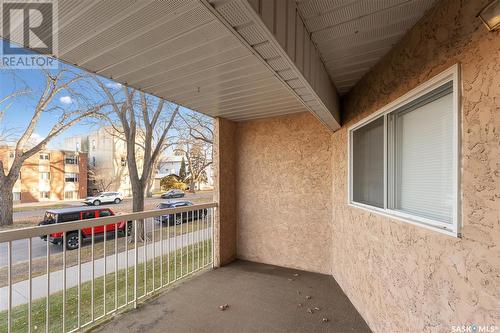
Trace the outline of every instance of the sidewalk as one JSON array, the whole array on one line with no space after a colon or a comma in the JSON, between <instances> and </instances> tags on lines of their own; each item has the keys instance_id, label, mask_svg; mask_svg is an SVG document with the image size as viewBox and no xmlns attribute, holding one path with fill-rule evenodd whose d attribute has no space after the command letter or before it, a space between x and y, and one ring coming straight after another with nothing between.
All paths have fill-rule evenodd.
<instances>
[{"instance_id":1,"label":"sidewalk","mask_svg":"<svg viewBox=\"0 0 500 333\"><path fill-rule=\"evenodd\" d=\"M155 258L161 256L161 245L163 242L163 254L177 250L185 246L197 243L211 238L212 230L210 227L208 230L203 230L180 235L166 240L154 242ZM127 265L127 251L128 253L128 267L133 267L134 261L135 249L118 253L118 267L115 266L115 255L110 255L106 257L106 272L104 272L104 258L94 260L94 278L98 278L106 274L115 272L115 270L125 269ZM29 295L29 280L25 280L12 285L12 307L28 303ZM32 301L47 296L47 274L32 278ZM50 272L50 295L63 290L63 270ZM77 286L78 284L78 265L66 268L66 289ZM92 262L88 262L81 264L81 284L92 280ZM4 311L8 309L8 286L0 288L0 311ZM153 257L153 244L147 244L146 249L146 259L150 261ZM138 248L138 263L144 262L144 245Z\"/></svg>"}]
</instances>

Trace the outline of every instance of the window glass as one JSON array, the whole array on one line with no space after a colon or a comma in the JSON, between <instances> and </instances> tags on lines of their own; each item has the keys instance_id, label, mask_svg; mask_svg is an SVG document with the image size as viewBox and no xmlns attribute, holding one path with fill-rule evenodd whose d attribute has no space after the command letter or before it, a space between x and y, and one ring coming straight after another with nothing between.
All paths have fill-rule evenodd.
<instances>
[{"instance_id":1,"label":"window glass","mask_svg":"<svg viewBox=\"0 0 500 333\"><path fill-rule=\"evenodd\" d=\"M60 215L60 221L58 222L66 222L80 220L80 213L78 212L74 212L76 213L67 213Z\"/></svg>"},{"instance_id":2,"label":"window glass","mask_svg":"<svg viewBox=\"0 0 500 333\"><path fill-rule=\"evenodd\" d=\"M447 223L452 223L453 216L453 104L451 90L443 95L426 96L425 103L408 110L396 111L391 117L394 134L394 146L390 153L394 155L393 173L394 191L391 208L415 215Z\"/></svg>"},{"instance_id":3,"label":"window glass","mask_svg":"<svg viewBox=\"0 0 500 333\"><path fill-rule=\"evenodd\" d=\"M356 202L383 208L384 200L384 119L381 117L360 128L353 131L352 135L353 173L353 200Z\"/></svg>"},{"instance_id":4,"label":"window glass","mask_svg":"<svg viewBox=\"0 0 500 333\"><path fill-rule=\"evenodd\" d=\"M112 216L111 212L108 210L104 210L99 212L99 217L105 217Z\"/></svg>"},{"instance_id":5,"label":"window glass","mask_svg":"<svg viewBox=\"0 0 500 333\"><path fill-rule=\"evenodd\" d=\"M95 211L90 211L88 212L83 212L82 215L82 219L91 219L96 217Z\"/></svg>"}]
</instances>

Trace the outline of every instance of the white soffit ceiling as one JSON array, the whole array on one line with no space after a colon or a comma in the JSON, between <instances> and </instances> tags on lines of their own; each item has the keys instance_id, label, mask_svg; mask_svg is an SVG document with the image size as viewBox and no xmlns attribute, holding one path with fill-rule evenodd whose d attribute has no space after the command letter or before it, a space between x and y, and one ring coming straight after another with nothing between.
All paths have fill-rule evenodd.
<instances>
[{"instance_id":1,"label":"white soffit ceiling","mask_svg":"<svg viewBox=\"0 0 500 333\"><path fill-rule=\"evenodd\" d=\"M308 111L301 100L246 46L239 40L229 28L216 17L208 3L198 0L143 0L139 1L125 0L58 0L59 47L58 58L64 61L130 86L174 102L197 111L213 116L219 116L236 121Z\"/></svg>"},{"instance_id":2,"label":"white soffit ceiling","mask_svg":"<svg viewBox=\"0 0 500 333\"><path fill-rule=\"evenodd\" d=\"M372 68L433 5L437 0L297 0L298 9L314 43L318 49L331 78L340 94L345 94L358 82L360 78Z\"/></svg>"}]
</instances>

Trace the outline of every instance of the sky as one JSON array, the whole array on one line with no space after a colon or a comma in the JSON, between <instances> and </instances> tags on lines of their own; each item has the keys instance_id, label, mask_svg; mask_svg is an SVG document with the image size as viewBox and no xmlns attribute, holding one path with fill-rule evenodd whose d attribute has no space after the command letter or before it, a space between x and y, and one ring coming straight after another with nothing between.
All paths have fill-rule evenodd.
<instances>
[{"instance_id":1,"label":"sky","mask_svg":"<svg viewBox=\"0 0 500 333\"><path fill-rule=\"evenodd\" d=\"M42 71L35 69L16 69L16 70L0 68L0 102L5 97L13 93L28 90L29 92L15 97L4 103L0 104L0 111L6 107L9 106L2 119L0 117L0 131L3 129L13 130L19 133L23 131L29 123L33 113L34 107L42 93L45 86L45 79ZM97 129L101 125L95 120L85 120L68 129L50 142L48 147L56 149L61 147L64 138L85 134ZM44 113L40 119L32 137L32 141L37 141L46 136L52 127L57 122L60 112L56 114L52 113ZM73 97L71 92L65 91L61 91L53 100L50 107L57 107L67 110L75 110L78 106L78 98ZM97 89L97 84L92 85L88 84L79 84L74 86L75 90L82 94L87 101L91 103L98 103L103 101L103 96L93 89ZM102 78L108 88L113 91L119 92L121 88L120 84L110 80ZM84 73L84 71L70 65L59 63L60 66L68 68L77 73ZM185 108L181 108L181 112L193 112ZM0 40L0 47L7 41ZM28 53L32 51L24 50ZM152 99L157 97L150 96Z\"/></svg>"}]
</instances>

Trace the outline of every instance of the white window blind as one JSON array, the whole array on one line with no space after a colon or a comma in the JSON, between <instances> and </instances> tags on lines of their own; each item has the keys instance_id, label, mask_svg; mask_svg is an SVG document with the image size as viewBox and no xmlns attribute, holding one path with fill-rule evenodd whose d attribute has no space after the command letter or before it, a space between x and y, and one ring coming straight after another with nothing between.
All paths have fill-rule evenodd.
<instances>
[{"instance_id":1,"label":"white window blind","mask_svg":"<svg viewBox=\"0 0 500 333\"><path fill-rule=\"evenodd\" d=\"M451 91L446 90L435 95L421 105L408 110L396 111L391 117L394 122L394 159L394 199L391 208L430 219L452 224L453 216L453 127L453 103Z\"/></svg>"}]
</instances>

